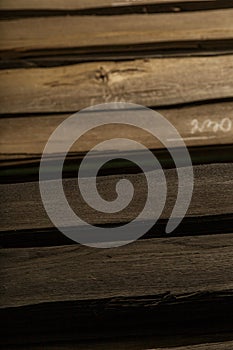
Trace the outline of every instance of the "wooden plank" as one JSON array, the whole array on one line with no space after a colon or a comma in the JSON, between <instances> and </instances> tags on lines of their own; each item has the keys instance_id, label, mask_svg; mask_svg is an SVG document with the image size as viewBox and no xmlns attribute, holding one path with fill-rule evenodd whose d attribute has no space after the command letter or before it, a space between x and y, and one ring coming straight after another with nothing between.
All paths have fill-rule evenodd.
<instances>
[{"instance_id":1,"label":"wooden plank","mask_svg":"<svg viewBox=\"0 0 233 350\"><path fill-rule=\"evenodd\" d=\"M4 154L0 154L0 175L1 183L15 183L37 181L39 177L39 169L41 158L41 154ZM193 147L189 147L188 149L193 166L194 165L217 163L229 163L233 162L233 144L225 144L223 145L216 145ZM113 157L117 156L118 160L113 163L106 163L101 170L102 176L126 173L138 173L138 168L127 160L127 157L133 154L136 155L136 152L142 160L146 153L138 150L133 150L129 151L116 151L118 152L110 151ZM65 178L76 176L76 172L82 161L85 153L73 152L69 152L66 158L63 170L63 174ZM158 160L163 168L168 169L174 168L174 163L169 154L168 150L164 148L158 149L151 149L151 151ZM175 153L180 162L180 166L186 166L186 162L181 158L180 148L172 148L174 155ZM104 160L106 153L99 151L91 158L91 164L95 165L96 154ZM55 156L50 154L48 161L52 163L56 158L62 156L58 152ZM53 172L51 168L51 175Z\"/></svg>"},{"instance_id":2,"label":"wooden plank","mask_svg":"<svg viewBox=\"0 0 233 350\"><path fill-rule=\"evenodd\" d=\"M101 249L92 248L76 245L61 247L18 249L1 249L1 280L4 293L1 298L0 303L1 308L12 307L18 307L26 305L48 302L71 301L123 297L152 296L161 298L169 291L172 296L185 295L190 298L193 293L200 293L229 290L229 296L233 287L233 272L232 268L233 258L232 250L233 242L233 234L194 237L162 238L143 240L119 248ZM27 276L26 280L23 276Z\"/></svg>"},{"instance_id":3,"label":"wooden plank","mask_svg":"<svg viewBox=\"0 0 233 350\"><path fill-rule=\"evenodd\" d=\"M32 69L22 69L4 70L0 72L0 114L21 113L76 112L82 108L101 103L123 101L136 103L148 106L163 106L207 100L227 98L233 98L233 72L232 67L233 55L227 56L180 58L141 60L126 62L107 62L89 63L63 67Z\"/></svg>"},{"instance_id":4,"label":"wooden plank","mask_svg":"<svg viewBox=\"0 0 233 350\"><path fill-rule=\"evenodd\" d=\"M173 345L175 341L176 343L178 337L165 337L168 339L163 341L156 340L150 337L146 336L145 338L129 339L127 338L109 341L100 341L81 343L75 343L58 344L60 343L52 344L46 344L46 350L77 350L77 346L79 350L119 350L138 350L140 345L140 350L200 350L232 350L233 346L233 341L221 341L211 342L212 339L205 343L193 345L188 344L184 346L180 346L176 347L172 346L172 338L173 340ZM25 345L25 349L36 350L41 350L41 345L34 345L28 345L30 346ZM154 343L158 343L162 346L150 348ZM180 343L184 343L184 336L179 338ZM167 343L171 343L171 346L165 348L163 345ZM10 350L18 350L18 346L14 347L10 347ZM189 338L192 343L194 338ZM194 339L196 342L196 337ZM214 334L212 337L214 338ZM200 337L197 338L200 339Z\"/></svg>"},{"instance_id":5,"label":"wooden plank","mask_svg":"<svg viewBox=\"0 0 233 350\"><path fill-rule=\"evenodd\" d=\"M109 1L105 0L97 2L93 0L83 2L71 0L66 1L56 0L50 3L45 2L44 0L39 3L36 3L32 1L20 1L16 3L3 0L0 4L0 19L11 19L37 17L46 17L70 15L72 16L76 15L80 16L89 15L101 16L112 15L122 15L143 14L162 13L171 12L175 13L185 11L201 11L221 9L228 9L233 7L233 0L223 0L219 1L215 0L170 0L172 1L166 0L123 0Z\"/></svg>"},{"instance_id":6,"label":"wooden plank","mask_svg":"<svg viewBox=\"0 0 233 350\"><path fill-rule=\"evenodd\" d=\"M172 350L231 350L233 347L233 341L231 341L227 342L211 343L192 345L188 345L180 347L172 347ZM163 348L163 350L171 350L171 347L167 348ZM155 348L153 349L149 349L152 350L157 350L160 348Z\"/></svg>"},{"instance_id":7,"label":"wooden plank","mask_svg":"<svg viewBox=\"0 0 233 350\"><path fill-rule=\"evenodd\" d=\"M174 125L183 138L187 146L198 146L228 144L232 143L233 139L233 102L227 102L225 103L217 103L169 109L157 109L168 121ZM20 155L21 159L30 157L34 155L41 155L48 140L53 131L70 115L66 114L64 115L45 115L41 116L33 115L22 117L8 118L3 116L0 120L0 147L1 159ZM134 127L109 124L98 129L92 130L83 136L72 148L72 152L84 152L88 151L97 144L107 139L118 138L125 138L129 137L143 144L148 148L153 149L161 148L162 144L150 134L144 132ZM114 151L132 151L122 142L115 145ZM127 114L127 111L120 111L122 115ZM66 139L70 135L64 135Z\"/></svg>"},{"instance_id":8,"label":"wooden plank","mask_svg":"<svg viewBox=\"0 0 233 350\"><path fill-rule=\"evenodd\" d=\"M1 51L1 57L13 56L12 50L15 56L28 56L33 54L42 55L48 55L48 50L68 50L83 49L92 51L109 47L111 51L113 46L120 46L127 47L128 44L132 50L133 45L141 44L146 45L153 44L154 48L158 49L162 47L168 49L181 44L183 48L194 47L202 42L204 46L207 41L214 41L225 40L221 43L222 49L228 41L233 39L233 26L232 21L233 13L233 9L223 10L169 14L132 15L128 16L67 16L59 17L7 20L0 22L1 39L0 43Z\"/></svg>"},{"instance_id":9,"label":"wooden plank","mask_svg":"<svg viewBox=\"0 0 233 350\"><path fill-rule=\"evenodd\" d=\"M183 344L187 334L217 334L223 337L225 332L232 330L233 290L232 254L233 234L201 237L192 237L139 241L119 249L100 250L79 246L21 249L1 249L2 268L1 269L2 293L0 314L4 319L1 342L16 343L30 341L34 343L43 341L79 340L122 336L150 334L155 337L173 335L173 341L175 334L183 335Z\"/></svg>"},{"instance_id":10,"label":"wooden plank","mask_svg":"<svg viewBox=\"0 0 233 350\"><path fill-rule=\"evenodd\" d=\"M76 178L63 180L63 184L66 195L69 202L74 211L84 220L93 224L112 224L122 222L129 222L141 213L144 206L147 194L147 184L143 174L124 174L126 175L100 176L97 179L97 186L101 196L107 200L114 200L115 196L115 186L119 178L125 178L132 182L135 192L133 199L129 206L120 212L111 214L101 213L101 215L85 203L79 191ZM233 168L233 163L228 164L222 164L194 166L194 190L192 200L189 208L186 217L196 217L212 215L231 214L233 207L232 174ZM9 184L0 184L1 198L1 209L2 217L0 230L3 232L16 230L53 228L53 225L48 218L42 203L38 182L30 182L32 183ZM177 178L176 169L165 169L165 175L167 179L168 187L167 202L160 218L165 219L169 218L177 197ZM153 214L149 213L141 220L154 220ZM155 203L159 200L155 187L154 197ZM53 182L51 179L50 184L52 190ZM157 182L155 186L160 186Z\"/></svg>"},{"instance_id":11,"label":"wooden plank","mask_svg":"<svg viewBox=\"0 0 233 350\"><path fill-rule=\"evenodd\" d=\"M70 52L66 53L58 52L50 52L48 56L14 57L3 58L0 62L0 70L6 69L39 68L45 68L79 64L79 63L111 61L124 61L153 58L170 58L212 56L228 55L233 54L232 43L227 43L232 46L224 49L220 46L224 43L220 41L211 48L213 43L203 44L205 45L191 44L190 48L184 49L179 45L168 50L162 48L157 50L156 48L142 46L129 51L113 48L112 51L82 52Z\"/></svg>"},{"instance_id":12,"label":"wooden plank","mask_svg":"<svg viewBox=\"0 0 233 350\"><path fill-rule=\"evenodd\" d=\"M37 17L45 17L71 15L79 15L77 16L90 15L100 16L109 15L122 15L143 14L162 13L171 12L175 13L185 11L201 11L233 8L233 0L223 0L219 1L215 0L206 0L202 1L198 0L180 0L182 1L174 0L153 0L149 1L143 0L131 0L101 1L97 3L92 0L84 2L70 0L66 2L64 1L54 1L51 3L46 3L43 1L37 4L26 1L20 1L16 4L11 2L6 2L5 0L0 3L0 19L11 19Z\"/></svg>"},{"instance_id":13,"label":"wooden plank","mask_svg":"<svg viewBox=\"0 0 233 350\"><path fill-rule=\"evenodd\" d=\"M165 233L168 220L159 219L155 226L143 236L139 239L165 238L191 236L198 236L202 235L232 233L231 229L233 220L233 214L228 214L224 215L217 215L198 217L185 217L182 222L175 231L170 234ZM55 228L39 229L17 230L1 232L0 235L0 244L1 248L19 248L42 247L61 246L75 244L77 244Z\"/></svg>"},{"instance_id":14,"label":"wooden plank","mask_svg":"<svg viewBox=\"0 0 233 350\"><path fill-rule=\"evenodd\" d=\"M28 0L19 0L16 2L13 0L2 0L0 3L0 10L39 10L43 9L52 10L50 9L57 10L57 9L64 10L75 10L106 7L129 6L139 5L158 4L162 4L185 3L190 3L200 2L200 0L138 0L101 0L97 2L94 0L65 0L54 0L49 2L45 0L41 0L40 2ZM214 2L211 0L202 0L202 2ZM216 4L219 1L215 0Z\"/></svg>"}]
</instances>

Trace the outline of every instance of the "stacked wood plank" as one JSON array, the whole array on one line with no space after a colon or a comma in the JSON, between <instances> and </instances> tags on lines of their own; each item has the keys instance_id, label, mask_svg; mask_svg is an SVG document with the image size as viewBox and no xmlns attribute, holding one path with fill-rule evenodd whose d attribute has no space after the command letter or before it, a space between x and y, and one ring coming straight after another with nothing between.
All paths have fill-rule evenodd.
<instances>
[{"instance_id":1,"label":"stacked wood plank","mask_svg":"<svg viewBox=\"0 0 233 350\"><path fill-rule=\"evenodd\" d=\"M232 168L233 158L233 1L203 0L87 0L19 1L1 0L0 6L0 161L1 225L0 229L1 279L0 313L4 321L0 343L7 349L130 349L231 349L233 338L233 253L233 190ZM120 178L127 178L135 187L135 195L129 208L118 213L102 215L89 209L83 201L77 185L77 170L85 154L95 145L107 138L130 137L148 147L162 164L168 185L167 202L159 221L141 240L121 248L97 249L82 246L69 240L50 221L43 206L39 191L38 177L41 155L50 135L58 125L72 114L90 106L108 102L131 102L152 108L162 114L177 128L189 149L194 166L194 192L189 209L181 225L170 235L165 235L165 228L177 196L177 176L172 159L159 141L147 133L132 127L111 124L90 132L74 144L64 164L64 189L71 207L89 223L107 228L128 223L142 210L147 192L145 177L138 168L124 161L124 156L134 153L144 159L144 154L121 143L116 145L112 152L119 160L103 167L97 179L97 186L104 199L113 200L115 195L114 187ZM60 155L50 154L48 158L48 174L53 178L54 159ZM141 222L153 220L153 215L149 213ZM100 152L95 156L104 159L104 153Z\"/></svg>"}]
</instances>

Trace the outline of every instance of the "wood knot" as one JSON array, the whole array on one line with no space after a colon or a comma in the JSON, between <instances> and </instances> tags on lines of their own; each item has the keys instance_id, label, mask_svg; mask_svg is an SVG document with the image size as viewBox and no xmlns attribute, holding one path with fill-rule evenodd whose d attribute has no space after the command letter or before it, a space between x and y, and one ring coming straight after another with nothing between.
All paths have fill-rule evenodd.
<instances>
[{"instance_id":1,"label":"wood knot","mask_svg":"<svg viewBox=\"0 0 233 350\"><path fill-rule=\"evenodd\" d=\"M108 82L109 78L108 76L108 72L102 67L101 67L96 71L95 76L96 80L100 81L104 83Z\"/></svg>"}]
</instances>

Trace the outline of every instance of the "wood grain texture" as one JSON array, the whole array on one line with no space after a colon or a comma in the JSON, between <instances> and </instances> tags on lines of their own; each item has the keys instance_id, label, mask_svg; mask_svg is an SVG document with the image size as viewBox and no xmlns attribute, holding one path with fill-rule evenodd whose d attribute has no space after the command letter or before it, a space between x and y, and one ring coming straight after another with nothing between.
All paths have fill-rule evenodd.
<instances>
[{"instance_id":1,"label":"wood grain texture","mask_svg":"<svg viewBox=\"0 0 233 350\"><path fill-rule=\"evenodd\" d=\"M205 326L205 333L220 334L232 330L233 290L232 254L233 234L202 237L192 237L139 241L119 249L98 250L79 246L21 249L1 249L2 270L1 287L2 292L0 313L5 322L2 326L3 335L1 342L7 341L13 343L24 340L34 343L49 340L57 341L67 339L90 339L128 335L150 334L155 335L188 334L202 331Z\"/></svg>"},{"instance_id":2,"label":"wood grain texture","mask_svg":"<svg viewBox=\"0 0 233 350\"><path fill-rule=\"evenodd\" d=\"M225 103L217 103L169 109L157 109L178 131L183 138L187 146L199 146L229 144L233 142L233 102L227 102ZM34 155L40 156L52 132L65 120L71 115L65 114L63 115L42 115L44 116L31 115L24 117L7 118L3 116L0 120L0 159L20 156L21 159L30 157ZM72 152L84 152L88 151L97 144L107 139L118 138L130 138L145 145L148 149L157 149L162 147L161 143L149 133L144 132L135 127L124 125L109 124L109 125L92 130L73 145ZM120 142L111 149L117 151L130 151L129 147L122 142ZM128 111L120 111L123 120ZM65 139L69 137L69 135L64 135ZM97 117L102 113L96 113ZM119 112L115 111L115 115ZM168 140L170 135L167 135Z\"/></svg>"},{"instance_id":3,"label":"wood grain texture","mask_svg":"<svg viewBox=\"0 0 233 350\"><path fill-rule=\"evenodd\" d=\"M233 94L233 71L232 67L233 55L228 56L180 58L141 60L114 63L114 62L89 63L63 67L52 68L4 70L0 72L0 114L23 113L74 112L94 104L123 101L136 103L148 106L165 106L213 99L232 98Z\"/></svg>"},{"instance_id":4,"label":"wood grain texture","mask_svg":"<svg viewBox=\"0 0 233 350\"><path fill-rule=\"evenodd\" d=\"M122 46L131 45L131 50L133 45L144 44L148 44L159 45L165 43L165 47L170 48L180 42L185 46L189 46L186 42L198 42L214 40L221 40L225 41L233 39L233 26L232 21L233 13L233 9L223 10L170 14L133 15L127 16L117 16L113 17L105 16L98 17L92 16L73 17L67 16L62 17L23 19L0 21L1 40L0 41L1 57L7 57L7 51L11 55L14 50L16 57L24 54L29 55L35 51L40 54L44 50L46 55L48 55L48 50L69 49L92 47L98 48L118 46Z\"/></svg>"},{"instance_id":5,"label":"wood grain texture","mask_svg":"<svg viewBox=\"0 0 233 350\"><path fill-rule=\"evenodd\" d=\"M69 202L74 211L84 220L93 224L107 224L131 221L141 212L145 204L147 193L147 186L145 178L143 174L137 174L133 175L123 175L101 176L97 178L97 187L100 194L107 200L115 200L115 185L120 178L126 178L134 184L135 195L129 206L123 210L117 213L109 214L99 213L92 209L84 202L78 189L77 179L64 179L63 183L65 192ZM231 214L233 207L233 193L232 188L233 184L232 179L233 164L217 164L213 165L194 166L194 191L192 200L186 216L197 217L211 215ZM7 231L29 229L49 228L53 226L48 218L42 203L39 188L39 182L31 182L33 183L9 184L0 185L1 197L1 212L2 214L1 231ZM161 217L163 220L169 218L177 197L177 180L176 169L166 169L165 173L168 185L168 192L166 205ZM155 203L159 201L157 189L158 182L155 184L154 197ZM143 219L154 220L153 214L150 211ZM56 192L53 188L54 181L50 180L50 190ZM57 210L61 210L61 218L63 214L62 208ZM66 219L64 216L64 223Z\"/></svg>"},{"instance_id":6,"label":"wood grain texture","mask_svg":"<svg viewBox=\"0 0 233 350\"><path fill-rule=\"evenodd\" d=\"M164 341L156 339L146 336L148 337L142 338L131 339L126 338L115 341L101 341L81 343L73 343L62 344L58 343L54 344L46 344L46 350L77 350L77 348L80 350L141 350L209 350L232 350L233 346L233 341L220 341L212 342L211 338L204 343L193 345L188 344L184 346L173 346L172 341L176 343L178 342L183 343L188 339L183 336L179 338L176 336L170 337L166 336L166 341L164 338ZM27 350L41 350L41 345L37 345L33 345L25 346L24 349ZM19 347L7 347L7 350L17 350ZM160 344L155 349L154 345L155 343ZM189 341L192 342L195 337L189 339ZM167 347L167 343L171 343L171 346ZM212 339L215 337L212 335ZM197 338L201 340L201 337Z\"/></svg>"},{"instance_id":7,"label":"wood grain texture","mask_svg":"<svg viewBox=\"0 0 233 350\"><path fill-rule=\"evenodd\" d=\"M52 65L92 61L67 67L14 69L0 71L0 157L2 166L7 158L18 157L30 168L38 159L51 132L70 114L88 106L99 103L125 101L154 107L165 106L161 111L179 130L189 146L197 146L222 144L227 149L233 141L233 68L233 57L230 53L233 46L233 9L219 10L233 6L233 1L193 0L102 0L8 1L4 0L0 2L0 49L1 67L27 67L31 64ZM192 201L182 225L184 237L161 237L138 241L118 249L93 249L76 244L64 246L40 247L9 249L0 248L0 316L4 321L1 327L0 344L5 349L48 349L137 350L141 349L212 350L233 349L233 234L231 230L233 207L233 163L194 166L195 184ZM41 235L55 234L55 228L48 217L42 204L38 182L0 185L1 198L0 205L1 217L0 240L29 238L34 242ZM115 186L119 179L126 178L134 184L135 195L130 206L118 214L100 215L83 203L75 178L64 179L64 189L70 205L81 218L93 224L112 225L129 222L142 210L147 193L146 181L142 174L98 176L97 188L105 200L115 200ZM104 130L91 132L71 149L79 156L106 137L125 137L130 133L131 137L158 151L162 144L135 129L111 127ZM166 169L165 173L168 184L167 202L158 225L165 225L177 198L177 177L175 169ZM208 53L214 56L161 59L148 59L160 55L194 55ZM141 60L112 62L117 56L119 60L140 57L148 57ZM53 160L52 156L48 162L48 178L52 174ZM115 152L132 151L116 144ZM154 220L150 212L143 220ZM186 227L195 235L187 237ZM52 193L54 181L50 180L50 188ZM54 203L60 201L54 190L55 197ZM199 124L195 131L193 119ZM59 214L63 218L64 214L61 207ZM155 187L154 196L159 200ZM227 230L219 230L222 224Z\"/></svg>"},{"instance_id":8,"label":"wood grain texture","mask_svg":"<svg viewBox=\"0 0 233 350\"><path fill-rule=\"evenodd\" d=\"M167 219L163 220L161 219L143 236L139 239L164 238L194 236L221 234L232 233L233 214L227 214L225 215L219 215L196 217L188 217L184 218L181 224L170 234L166 234ZM0 235L0 248L22 248L41 247L64 246L78 243L71 240L57 229L55 228L39 229L17 230L1 232ZM143 227L143 223L141 223L141 227Z\"/></svg>"},{"instance_id":9,"label":"wood grain texture","mask_svg":"<svg viewBox=\"0 0 233 350\"><path fill-rule=\"evenodd\" d=\"M233 347L233 341L230 341L228 342L211 343L192 345L188 345L180 347L172 347L172 350L219 350L231 350ZM163 350L171 350L171 347L167 348L163 348ZM155 348L153 349L149 349L152 350L157 350L160 348Z\"/></svg>"},{"instance_id":10,"label":"wood grain texture","mask_svg":"<svg viewBox=\"0 0 233 350\"><path fill-rule=\"evenodd\" d=\"M88 1L75 1L71 0L67 1L54 1L49 3L42 1L38 3L31 1L21 1L14 3L11 1L7 2L4 0L0 3L0 19L6 20L41 17L72 16L110 16L139 14L170 13L197 11L205 11L221 9L231 9L233 6L233 0L223 0L219 1L215 0L186 0L170 0L153 0L149 1L141 0L130 0L102 1L96 2L92 0ZM45 59L41 61L45 63ZM4 66L1 63L1 68Z\"/></svg>"},{"instance_id":11,"label":"wood grain texture","mask_svg":"<svg viewBox=\"0 0 233 350\"><path fill-rule=\"evenodd\" d=\"M173 336L171 338L167 336L167 340L161 341L158 338L156 339L149 337L134 339L124 339L116 341L101 341L88 343L70 344L69 343L61 345L62 344L48 345L46 346L46 350L77 350L77 346L79 350L138 350L190 350L232 350L233 346L233 341L218 341L214 342L208 341L198 344L189 344L177 347L172 345L172 341L173 339L173 344L178 342L185 343L187 338L186 339L183 335L183 339L178 337ZM35 345L31 347L25 349L41 350L40 346ZM164 344L171 342L171 346L164 347ZM192 342L197 339L194 337L189 341ZM154 348L153 344L157 344L155 343L160 344ZM10 348L9 350L16 349L14 348Z\"/></svg>"},{"instance_id":12,"label":"wood grain texture","mask_svg":"<svg viewBox=\"0 0 233 350\"><path fill-rule=\"evenodd\" d=\"M2 184L7 183L13 183L34 182L39 180L39 170L41 158L41 154L37 155L21 154L0 154L0 181ZM115 161L106 163L106 153L99 151L90 157L90 170L96 165L96 155L105 163L98 174L102 176L125 174L136 174L141 172L137 165L127 160L128 157L134 155L134 156L138 155L143 164L145 164L146 151L134 150L136 151L126 151L116 152L112 151L110 152ZM215 145L195 147L189 147L188 149L193 165L201 165L229 163L233 163L233 144L226 144L222 145ZM85 154L86 153L68 153L63 169L63 178L69 178L76 177L79 168ZM150 150L160 163L164 169L173 169L175 166L174 162L167 149L163 148L161 149L154 149ZM56 167L49 167L49 165L54 165L54 160L60 158L62 154L56 154L56 156L53 155L47 156L48 164L48 175L52 178L55 178ZM173 154L180 163L180 167L184 167L188 165L183 157L182 158L181 148L172 148ZM153 167L151 161L148 166Z\"/></svg>"},{"instance_id":13,"label":"wood grain texture","mask_svg":"<svg viewBox=\"0 0 233 350\"><path fill-rule=\"evenodd\" d=\"M90 248L78 245L61 247L18 249L1 249L1 275L2 287L1 308L14 307L50 302L83 300L124 297L150 296L163 298L163 294L170 294L179 300L178 295L190 297L196 293L229 291L229 295L232 295L233 283L233 272L232 268L233 258L232 250L233 244L233 234L209 236L155 239L136 242L132 244L118 248L102 249Z\"/></svg>"},{"instance_id":14,"label":"wood grain texture","mask_svg":"<svg viewBox=\"0 0 233 350\"><path fill-rule=\"evenodd\" d=\"M128 6L140 5L155 4L166 4L181 3L200 2L200 0L140 0L101 0L97 2L96 0L84 0L86 1L80 0L54 0L49 2L45 0L40 0L39 2L35 1L27 0L19 0L16 2L13 0L2 0L0 4L0 10L38 10L45 9L49 10L51 9L70 10L85 9L103 7ZM208 0L202 0L202 2L212 2L214 1Z\"/></svg>"}]
</instances>

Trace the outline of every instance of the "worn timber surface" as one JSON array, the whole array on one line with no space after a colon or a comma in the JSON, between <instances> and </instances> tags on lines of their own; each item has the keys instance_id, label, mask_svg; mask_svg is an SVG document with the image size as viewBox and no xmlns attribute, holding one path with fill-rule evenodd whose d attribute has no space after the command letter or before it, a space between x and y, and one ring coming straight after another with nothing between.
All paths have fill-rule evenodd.
<instances>
[{"instance_id":1,"label":"worn timber surface","mask_svg":"<svg viewBox=\"0 0 233 350\"><path fill-rule=\"evenodd\" d=\"M119 339L115 341L108 340L102 341L80 342L66 343L61 344L60 342L53 344L46 344L46 350L110 350L108 349L115 350L232 350L233 345L233 341L220 341L219 339L223 340L224 336L216 336L212 335L212 338L207 336L201 336L189 338L183 336L177 337L179 336L165 336L162 339L158 337L154 338L148 336L144 338L141 337L137 338L135 336L129 339L127 338ZM43 344L37 345L25 345L24 349L28 350L30 349L37 350L41 350ZM8 345L6 348L8 350L17 350L18 347ZM180 344L188 344L181 346L172 346L177 343ZM226 339L231 339L230 335L226 335ZM190 342L195 344L196 345L190 345ZM194 343L199 341L199 345ZM215 337L215 343L213 340Z\"/></svg>"},{"instance_id":2,"label":"worn timber surface","mask_svg":"<svg viewBox=\"0 0 233 350\"><path fill-rule=\"evenodd\" d=\"M233 98L233 71L232 67L233 59L232 55L226 56L181 58L138 60L127 62L116 62L88 63L63 67L2 70L0 74L0 114L27 113L76 112L85 107L96 104L110 102L132 102L147 106L163 106L209 100Z\"/></svg>"},{"instance_id":3,"label":"worn timber surface","mask_svg":"<svg viewBox=\"0 0 233 350\"><path fill-rule=\"evenodd\" d=\"M203 104L195 106L186 106L178 108L166 109L156 109L156 111L162 114L179 132L187 146L196 146L229 144L233 142L233 102L226 102L220 103ZM40 116L36 115L20 116L9 118L3 116L0 120L0 155L1 159L17 158L29 158L35 155L40 156L50 136L58 126L72 114L66 114L44 115ZM110 124L98 128L92 129L82 137L72 147L71 151L79 153L88 151L97 144L107 139L116 138L130 138L145 145L148 149L157 149L163 147L158 139L138 128L127 125ZM130 151L134 150L122 142L118 142L111 150L118 151ZM127 112L122 110L115 110L113 117L120 113L123 119ZM58 145L63 141L69 139L69 134L66 133L63 140L57 140ZM95 113L95 117L101 116L101 112ZM166 138L169 140L169 133Z\"/></svg>"},{"instance_id":4,"label":"worn timber surface","mask_svg":"<svg viewBox=\"0 0 233 350\"><path fill-rule=\"evenodd\" d=\"M93 338L127 334L160 334L179 333L183 335L200 330L205 325L206 334L218 330L219 334L232 330L233 324L233 274L232 270L233 256L232 252L233 234L223 235L147 240L138 242L116 249L100 250L76 245L63 247L19 249L1 249L2 268L1 303L1 314L4 318L2 342L13 343L20 339L35 341L41 341L41 336L45 339L61 340L64 335L81 340L88 336Z\"/></svg>"},{"instance_id":5,"label":"worn timber surface","mask_svg":"<svg viewBox=\"0 0 233 350\"><path fill-rule=\"evenodd\" d=\"M99 0L55 0L51 1L1 0L0 5L0 140L1 181L0 278L0 316L2 320L0 343L3 349L90 350L169 350L229 350L233 348L233 210L232 116L233 106L233 0ZM49 136L57 126L71 114L91 105L108 102L132 102L155 108L177 128L190 150L194 166L195 183L192 201L182 224L170 235L165 235L164 231L177 197L177 173L158 141L135 128L110 126L100 130L93 130L74 145L64 165L64 190L71 207L84 220L107 228L126 223L135 218L143 208L147 194L146 178L137 168L129 167L122 160L101 170L97 180L98 191L105 200L116 199L116 182L125 177L134 184L135 194L131 204L118 214L107 215L92 210L84 203L79 191L76 177L79 163L86 151L107 138L131 136L157 154L165 170L168 188L166 205L158 222L142 239L117 249L95 249L77 244L60 233L49 220L42 203L38 183L38 167L41 154ZM54 190L54 153L48 159L48 178L55 205L59 200ZM113 155L139 151L125 148L123 142L112 150ZM161 184L157 182L153 196L158 199L158 189ZM154 219L150 212L140 223ZM62 208L58 214L63 218Z\"/></svg>"},{"instance_id":6,"label":"worn timber surface","mask_svg":"<svg viewBox=\"0 0 233 350\"><path fill-rule=\"evenodd\" d=\"M115 186L119 179L125 178L132 182L135 192L132 202L124 209L117 213L110 214L102 213L100 214L93 209L89 207L80 194L78 187L78 183L76 178L63 180L63 184L66 196L73 210L84 220L94 224L111 224L119 222L127 222L132 220L141 212L144 207L147 194L147 184L144 174L123 175L101 176L97 178L97 187L101 196L105 199L110 201L116 198ZM231 214L233 207L233 189L232 173L233 165L232 164L221 164L197 166L194 167L194 190L192 200L190 206L186 215L192 217L227 214ZM40 195L38 182L33 182L29 183L9 184L0 184L1 198L1 208L2 216L1 231L6 231L28 229L48 228L53 227L44 209ZM162 220L169 218L177 197L177 178L176 169L166 169L165 173L167 180L168 188L168 192L166 204L161 216ZM158 189L160 185L157 181L154 185L154 200L156 204L159 200ZM57 210L61 210L60 216L64 215L62 211L56 204L57 197L55 196L50 198ZM51 194L57 190L52 188L57 181L49 180ZM147 216L142 219L153 220L154 213L148 212ZM85 186L89 186L87 181Z\"/></svg>"},{"instance_id":7,"label":"worn timber surface","mask_svg":"<svg viewBox=\"0 0 233 350\"><path fill-rule=\"evenodd\" d=\"M208 343L204 344L192 345L181 347L172 347L173 350L219 350L223 349L226 350L231 350L233 346L233 342L231 340L230 342L226 342L222 343L223 342L217 343ZM163 348L163 350L168 350L172 348L170 348ZM158 350L158 348L153 348L155 349L150 349L153 350Z\"/></svg>"},{"instance_id":8,"label":"worn timber surface","mask_svg":"<svg viewBox=\"0 0 233 350\"><path fill-rule=\"evenodd\" d=\"M94 0L88 0L84 1L80 0L54 0L51 2L45 1L47 0L42 0L39 2L27 0L19 0L16 2L13 0L2 0L0 6L1 10L40 10L42 9L47 10L59 10L66 10L68 9L73 10L88 9L93 8L95 9L99 7L102 8L106 7L131 6L157 4L169 4L180 3L178 4L187 3L197 3L202 2L208 4L210 8L215 4L217 4L220 2L220 4L228 3L232 4L231 0L224 1L224 0L219 1L217 0L213 1L213 0L157 0L101 0L97 2Z\"/></svg>"},{"instance_id":9,"label":"worn timber surface","mask_svg":"<svg viewBox=\"0 0 233 350\"><path fill-rule=\"evenodd\" d=\"M233 272L232 268L233 258L232 250L233 242L233 234L209 236L155 239L136 242L123 247L106 249L88 248L80 245L61 247L16 249L1 249L2 287L1 308L14 307L50 302L83 300L118 297L157 296L162 300L164 294L171 293L171 297L180 295L189 298L195 297L195 293L216 292L229 291L229 296L232 295L233 281ZM40 288L40 281L44 283Z\"/></svg>"},{"instance_id":10,"label":"worn timber surface","mask_svg":"<svg viewBox=\"0 0 233 350\"><path fill-rule=\"evenodd\" d=\"M217 41L212 47L216 46L218 40L222 40L221 46L230 48L228 41L233 39L233 27L232 23L233 9L226 10L206 11L169 14L161 14L118 16L114 18L107 16L82 16L78 17L70 16L45 18L21 19L0 21L1 41L0 40L1 53L1 57L11 56L14 52L16 57L28 55L42 55L44 50L44 55L48 55L48 50L57 50L72 49L74 53L76 48L89 48L89 52L93 52L99 48L104 52L104 47L124 46L128 45L132 46L142 44L145 46L153 43L153 48L173 48L180 45L184 48L189 48L202 42L204 47L206 41Z\"/></svg>"}]
</instances>

